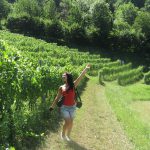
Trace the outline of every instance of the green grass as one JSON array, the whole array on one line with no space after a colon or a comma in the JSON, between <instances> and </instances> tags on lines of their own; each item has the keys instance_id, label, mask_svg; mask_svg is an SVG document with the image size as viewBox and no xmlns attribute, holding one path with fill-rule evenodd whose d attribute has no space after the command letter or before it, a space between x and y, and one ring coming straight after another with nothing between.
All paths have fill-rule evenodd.
<instances>
[{"instance_id":1,"label":"green grass","mask_svg":"<svg viewBox=\"0 0 150 150\"><path fill-rule=\"evenodd\" d=\"M135 84L134 84L130 86L127 86L125 89L132 95L133 99L131 100L142 100L146 101L149 100L150 102L150 86L142 83L139 84L139 83Z\"/></svg>"},{"instance_id":2,"label":"green grass","mask_svg":"<svg viewBox=\"0 0 150 150\"><path fill-rule=\"evenodd\" d=\"M107 98L113 109L119 121L120 121L124 128L130 140L135 144L136 148L136 149L143 150L149 150L150 148L150 126L144 122L142 120L139 116L130 106L130 105L132 102L141 100L144 101L150 101L150 86L140 83L135 84L128 86L123 87L116 84L116 82L106 83L106 94Z\"/></svg>"}]
</instances>

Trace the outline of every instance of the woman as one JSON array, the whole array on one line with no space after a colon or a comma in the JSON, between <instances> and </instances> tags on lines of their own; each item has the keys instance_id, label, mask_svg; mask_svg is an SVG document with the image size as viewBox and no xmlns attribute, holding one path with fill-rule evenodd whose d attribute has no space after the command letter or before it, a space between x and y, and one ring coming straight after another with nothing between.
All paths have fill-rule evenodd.
<instances>
[{"instance_id":1,"label":"woman","mask_svg":"<svg viewBox=\"0 0 150 150\"><path fill-rule=\"evenodd\" d=\"M63 126L63 131L61 133L61 139L64 140L70 141L70 134L72 129L74 116L75 116L76 105L75 98L75 94L74 87L76 88L85 74L86 72L90 67L90 65L88 64L79 76L74 82L73 79L72 75L68 73L64 73L62 76L63 80L65 83L65 84L59 87L57 96L55 97L54 101L51 106L49 110L51 111L53 110L55 105L59 99L63 96L64 96L64 99L63 104L60 109L61 114L65 122Z\"/></svg>"}]
</instances>

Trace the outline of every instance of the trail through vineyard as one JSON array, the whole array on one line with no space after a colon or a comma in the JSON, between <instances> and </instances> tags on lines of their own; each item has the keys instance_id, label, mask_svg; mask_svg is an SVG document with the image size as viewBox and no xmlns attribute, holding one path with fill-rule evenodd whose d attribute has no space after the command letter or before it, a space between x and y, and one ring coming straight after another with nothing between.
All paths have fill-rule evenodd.
<instances>
[{"instance_id":1,"label":"trail through vineyard","mask_svg":"<svg viewBox=\"0 0 150 150\"><path fill-rule=\"evenodd\" d=\"M82 108L77 110L73 128L71 136L72 141L71 142L63 141L60 139L60 133L62 129L63 122L61 122L61 126L57 131L57 132L50 133L46 138L44 142L38 149L39 150L129 150L134 149L134 147L125 134L125 133L120 123L121 122L118 122L116 117L114 113L106 99L105 94L105 87L98 84L95 78L89 80L81 96L81 97L83 101L83 106Z\"/></svg>"}]
</instances>

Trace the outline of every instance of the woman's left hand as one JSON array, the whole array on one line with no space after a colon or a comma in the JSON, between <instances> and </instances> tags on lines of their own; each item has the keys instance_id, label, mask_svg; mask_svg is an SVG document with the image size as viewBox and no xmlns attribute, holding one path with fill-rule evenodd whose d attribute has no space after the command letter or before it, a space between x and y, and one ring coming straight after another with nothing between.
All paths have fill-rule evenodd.
<instances>
[{"instance_id":1,"label":"woman's left hand","mask_svg":"<svg viewBox=\"0 0 150 150\"><path fill-rule=\"evenodd\" d=\"M89 69L90 69L91 65L89 64L87 64L86 68Z\"/></svg>"}]
</instances>

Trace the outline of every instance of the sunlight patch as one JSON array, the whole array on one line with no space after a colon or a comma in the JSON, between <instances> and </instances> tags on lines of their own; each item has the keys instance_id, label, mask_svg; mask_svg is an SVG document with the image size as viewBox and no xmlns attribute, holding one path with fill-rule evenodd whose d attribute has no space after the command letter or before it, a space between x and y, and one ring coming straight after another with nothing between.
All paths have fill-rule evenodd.
<instances>
[{"instance_id":1,"label":"sunlight patch","mask_svg":"<svg viewBox=\"0 0 150 150\"><path fill-rule=\"evenodd\" d=\"M131 105L132 110L133 110L139 114L139 116L143 122L148 123L150 126L150 101L134 101Z\"/></svg>"}]
</instances>

